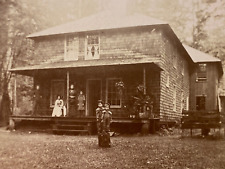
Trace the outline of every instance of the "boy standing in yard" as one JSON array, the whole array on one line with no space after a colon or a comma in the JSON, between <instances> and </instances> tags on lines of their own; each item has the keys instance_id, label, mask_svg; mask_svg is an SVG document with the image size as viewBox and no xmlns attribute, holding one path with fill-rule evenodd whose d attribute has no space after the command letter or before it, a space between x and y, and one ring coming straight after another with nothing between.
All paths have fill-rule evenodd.
<instances>
[{"instance_id":1,"label":"boy standing in yard","mask_svg":"<svg viewBox=\"0 0 225 169\"><path fill-rule=\"evenodd\" d=\"M111 146L110 135L110 126L112 118L112 112L110 110L110 105L111 104L107 103L103 106L105 106L105 110L103 112L103 127L104 137L104 141L103 146L105 147L109 147Z\"/></svg>"},{"instance_id":2,"label":"boy standing in yard","mask_svg":"<svg viewBox=\"0 0 225 169\"><path fill-rule=\"evenodd\" d=\"M98 131L98 145L101 147L110 147L110 137L109 133L110 129L111 116L112 114L109 110L109 104L105 104L106 108L103 107L103 102L99 100L98 107L96 110L97 127Z\"/></svg>"},{"instance_id":3,"label":"boy standing in yard","mask_svg":"<svg viewBox=\"0 0 225 169\"><path fill-rule=\"evenodd\" d=\"M109 103L105 103L104 107L105 105L105 110L102 112L104 112L103 117L103 128L106 132L110 132L110 126L112 118L112 112L108 109L110 109L110 104Z\"/></svg>"},{"instance_id":4,"label":"boy standing in yard","mask_svg":"<svg viewBox=\"0 0 225 169\"><path fill-rule=\"evenodd\" d=\"M96 116L97 126L98 134L100 134L102 132L103 128L103 109L104 111L103 107L103 103L100 99L98 102L98 106L96 110Z\"/></svg>"}]
</instances>

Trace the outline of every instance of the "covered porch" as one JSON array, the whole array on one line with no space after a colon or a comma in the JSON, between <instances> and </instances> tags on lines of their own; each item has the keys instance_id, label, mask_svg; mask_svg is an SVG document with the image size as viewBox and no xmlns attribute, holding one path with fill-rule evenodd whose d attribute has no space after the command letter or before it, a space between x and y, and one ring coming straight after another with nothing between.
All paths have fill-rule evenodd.
<instances>
[{"instance_id":1,"label":"covered porch","mask_svg":"<svg viewBox=\"0 0 225 169\"><path fill-rule=\"evenodd\" d=\"M11 70L16 74L20 74L33 77L33 91L34 89L33 109L32 113L28 115L22 115L18 116L12 115L11 118L15 120L18 119L32 121L47 121L55 123L56 119L59 119L68 121L69 119L86 122L90 125L95 123L95 110L97 107L97 101L100 100L110 103L111 107L110 108L113 114L113 123L131 123L150 124L150 119L154 119L158 120L159 114L160 72L162 70L156 60L154 61L147 59L120 60L119 59L110 63L108 60L103 62L98 60L88 61L78 61L75 63L64 62L60 63L53 63ZM52 117L52 113L55 101L58 95L62 96L63 101L66 108L66 117ZM84 111L79 111L77 106L78 102L77 98L81 90L84 96ZM70 103L71 95L72 85L74 89L75 103ZM143 96L140 95L138 88L142 88L143 92ZM145 99L147 95L149 99Z\"/></svg>"}]
</instances>

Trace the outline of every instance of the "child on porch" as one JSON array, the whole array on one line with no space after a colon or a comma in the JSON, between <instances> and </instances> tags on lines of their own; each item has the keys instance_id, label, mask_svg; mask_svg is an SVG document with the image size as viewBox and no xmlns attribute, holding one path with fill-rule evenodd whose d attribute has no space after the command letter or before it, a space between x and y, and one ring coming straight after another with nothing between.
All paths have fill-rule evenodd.
<instances>
[{"instance_id":1,"label":"child on porch","mask_svg":"<svg viewBox=\"0 0 225 169\"><path fill-rule=\"evenodd\" d=\"M78 103L77 106L78 104L78 109L79 115L80 117L84 116L85 104L85 97L82 91L80 91L80 94L78 96L77 101L78 99Z\"/></svg>"}]
</instances>

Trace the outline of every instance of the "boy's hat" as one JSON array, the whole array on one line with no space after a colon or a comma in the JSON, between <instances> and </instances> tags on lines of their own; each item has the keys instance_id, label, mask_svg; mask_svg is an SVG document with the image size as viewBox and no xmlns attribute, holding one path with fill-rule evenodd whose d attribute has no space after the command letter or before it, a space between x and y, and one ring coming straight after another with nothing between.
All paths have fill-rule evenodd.
<instances>
[{"instance_id":1,"label":"boy's hat","mask_svg":"<svg viewBox=\"0 0 225 169\"><path fill-rule=\"evenodd\" d=\"M103 101L102 100L98 100L98 104L101 103L103 104Z\"/></svg>"}]
</instances>

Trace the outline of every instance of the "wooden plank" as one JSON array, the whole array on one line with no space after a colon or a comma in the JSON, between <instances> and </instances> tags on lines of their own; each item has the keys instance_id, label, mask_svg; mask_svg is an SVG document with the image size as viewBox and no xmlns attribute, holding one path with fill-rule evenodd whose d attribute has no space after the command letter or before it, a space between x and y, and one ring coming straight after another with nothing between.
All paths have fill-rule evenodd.
<instances>
[{"instance_id":1,"label":"wooden plank","mask_svg":"<svg viewBox=\"0 0 225 169\"><path fill-rule=\"evenodd\" d=\"M88 130L76 130L62 129L53 129L53 131L58 132L88 132Z\"/></svg>"},{"instance_id":2,"label":"wooden plank","mask_svg":"<svg viewBox=\"0 0 225 169\"><path fill-rule=\"evenodd\" d=\"M221 128L223 124L222 123L222 116L221 116L219 111L183 111L182 114L183 115L181 121L181 128L184 129L196 129L213 128Z\"/></svg>"},{"instance_id":3,"label":"wooden plank","mask_svg":"<svg viewBox=\"0 0 225 169\"><path fill-rule=\"evenodd\" d=\"M69 109L70 111L69 106L69 85L70 77L70 73L71 72L67 71L67 102L66 100L67 108L67 116L69 116Z\"/></svg>"},{"instance_id":4,"label":"wooden plank","mask_svg":"<svg viewBox=\"0 0 225 169\"><path fill-rule=\"evenodd\" d=\"M184 123L186 124L182 124L181 128L184 129L192 129L190 128L195 129L210 128L221 128L222 126L222 124L220 123Z\"/></svg>"},{"instance_id":5,"label":"wooden plank","mask_svg":"<svg viewBox=\"0 0 225 169\"><path fill-rule=\"evenodd\" d=\"M51 121L51 117L10 117L10 119L17 120L21 120L34 121Z\"/></svg>"}]
</instances>

